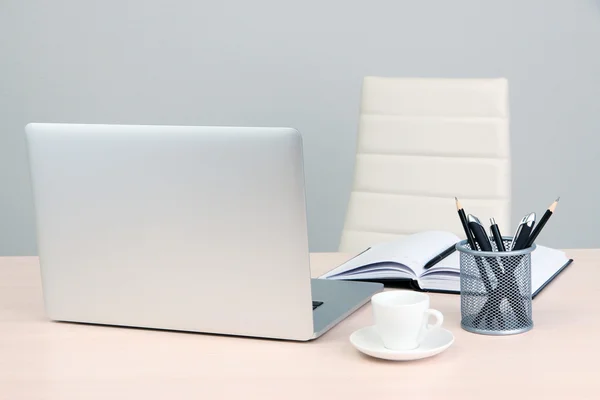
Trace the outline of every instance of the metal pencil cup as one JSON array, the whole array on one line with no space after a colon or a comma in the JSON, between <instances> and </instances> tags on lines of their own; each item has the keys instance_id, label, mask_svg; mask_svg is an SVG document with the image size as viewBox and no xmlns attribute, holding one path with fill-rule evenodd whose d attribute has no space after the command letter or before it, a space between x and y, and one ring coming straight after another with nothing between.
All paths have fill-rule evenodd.
<instances>
[{"instance_id":1,"label":"metal pencil cup","mask_svg":"<svg viewBox=\"0 0 600 400\"><path fill-rule=\"evenodd\" d=\"M532 313L531 264L531 254L535 249L535 244L526 249L515 251L497 252L494 240L490 238L494 251L487 252L471 249L467 239L456 244L456 248L460 254L461 325L463 329L476 333L492 335L506 335L522 333L533 328ZM512 241L512 237L503 237L504 243L507 249Z\"/></svg>"}]
</instances>

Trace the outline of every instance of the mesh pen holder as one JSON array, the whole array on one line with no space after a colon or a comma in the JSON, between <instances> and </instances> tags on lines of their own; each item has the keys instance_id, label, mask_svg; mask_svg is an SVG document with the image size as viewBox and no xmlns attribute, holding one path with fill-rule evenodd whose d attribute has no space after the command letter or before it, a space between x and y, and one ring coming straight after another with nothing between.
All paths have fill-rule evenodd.
<instances>
[{"instance_id":1,"label":"mesh pen holder","mask_svg":"<svg viewBox=\"0 0 600 400\"><path fill-rule=\"evenodd\" d=\"M526 332L533 328L532 313L531 266L531 254L535 249L535 244L526 249L516 251L498 252L494 240L490 238L494 252L488 252L471 249L467 239L456 244L456 248L460 255L461 325L463 329L475 333L493 335L508 335ZM504 236L504 245L508 249L513 238Z\"/></svg>"}]
</instances>

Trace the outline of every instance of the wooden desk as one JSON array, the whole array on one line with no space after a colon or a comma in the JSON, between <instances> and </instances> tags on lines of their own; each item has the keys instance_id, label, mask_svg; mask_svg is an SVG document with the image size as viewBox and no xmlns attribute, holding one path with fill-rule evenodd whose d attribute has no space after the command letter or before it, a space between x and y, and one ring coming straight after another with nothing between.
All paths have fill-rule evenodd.
<instances>
[{"instance_id":1,"label":"wooden desk","mask_svg":"<svg viewBox=\"0 0 600 400\"><path fill-rule=\"evenodd\" d=\"M534 329L524 334L505 337L482 336L465 332L459 325L459 296L433 294L431 304L445 314L445 326L455 334L455 343L445 352L432 358L413 362L392 362L378 360L362 355L351 346L347 337L355 330L372 323L370 304L366 305L316 341L303 343L97 326L49 322L44 315L37 258L0 258L0 400L37 399L174 399L178 398L211 399L221 398L244 399L259 397L278 399L449 399L598 399L600 395L600 301L598 289L600 278L600 250L574 250L567 253L576 261L533 301ZM311 259L314 277L347 259L342 254L314 254Z\"/></svg>"}]
</instances>

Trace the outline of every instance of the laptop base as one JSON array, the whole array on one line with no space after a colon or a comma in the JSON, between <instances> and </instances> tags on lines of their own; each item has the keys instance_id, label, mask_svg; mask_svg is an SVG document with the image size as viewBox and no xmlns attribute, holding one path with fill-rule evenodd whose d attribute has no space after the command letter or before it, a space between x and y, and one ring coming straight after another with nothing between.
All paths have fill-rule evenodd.
<instances>
[{"instance_id":1,"label":"laptop base","mask_svg":"<svg viewBox=\"0 0 600 400\"><path fill-rule=\"evenodd\" d=\"M344 281L320 279L311 279L311 286L313 301L323 302L313 312L314 334L313 339L317 338L348 316L368 302L373 295L383 290L383 284L379 283Z\"/></svg>"}]
</instances>

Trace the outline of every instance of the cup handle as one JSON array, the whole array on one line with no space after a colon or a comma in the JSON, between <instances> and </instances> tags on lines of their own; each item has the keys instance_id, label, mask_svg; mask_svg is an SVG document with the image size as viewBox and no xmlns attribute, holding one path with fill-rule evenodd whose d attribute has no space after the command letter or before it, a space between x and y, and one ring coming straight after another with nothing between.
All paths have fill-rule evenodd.
<instances>
[{"instance_id":1,"label":"cup handle","mask_svg":"<svg viewBox=\"0 0 600 400\"><path fill-rule=\"evenodd\" d=\"M444 317L443 319L443 315L440 311L433 309L429 309L425 311L426 316L426 329L429 330L435 328L441 327L443 323ZM430 325L428 324L429 318L430 316L434 316L436 320L434 324Z\"/></svg>"},{"instance_id":2,"label":"cup handle","mask_svg":"<svg viewBox=\"0 0 600 400\"><path fill-rule=\"evenodd\" d=\"M419 343L422 342L429 331L435 328L441 327L443 322L443 315L440 311L433 309L427 309L424 313L423 325L418 340ZM436 320L434 324L429 324L429 320L431 316L434 316Z\"/></svg>"}]
</instances>

